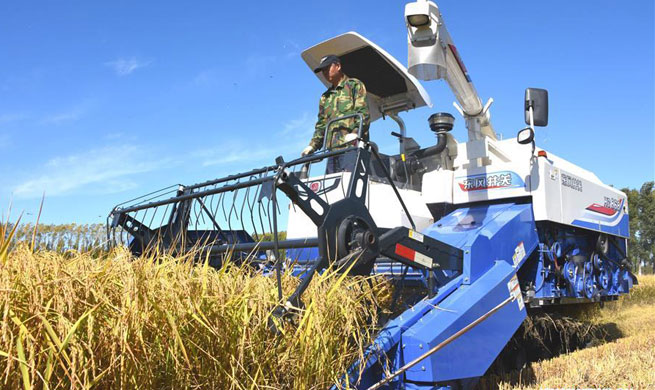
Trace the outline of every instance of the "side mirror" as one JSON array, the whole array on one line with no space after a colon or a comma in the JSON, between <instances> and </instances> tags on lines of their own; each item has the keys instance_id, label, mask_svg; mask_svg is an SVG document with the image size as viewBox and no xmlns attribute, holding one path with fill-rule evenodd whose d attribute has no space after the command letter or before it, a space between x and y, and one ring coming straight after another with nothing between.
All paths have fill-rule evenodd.
<instances>
[{"instance_id":1,"label":"side mirror","mask_svg":"<svg viewBox=\"0 0 655 390\"><path fill-rule=\"evenodd\" d=\"M520 144L529 144L533 142L535 134L532 128L528 127L526 127L518 132L517 137L517 142Z\"/></svg>"},{"instance_id":2,"label":"side mirror","mask_svg":"<svg viewBox=\"0 0 655 390\"><path fill-rule=\"evenodd\" d=\"M527 88L525 92L525 124L532 126L530 115L530 111L532 111L534 126L547 126L548 122L548 91L544 89L532 88Z\"/></svg>"}]
</instances>

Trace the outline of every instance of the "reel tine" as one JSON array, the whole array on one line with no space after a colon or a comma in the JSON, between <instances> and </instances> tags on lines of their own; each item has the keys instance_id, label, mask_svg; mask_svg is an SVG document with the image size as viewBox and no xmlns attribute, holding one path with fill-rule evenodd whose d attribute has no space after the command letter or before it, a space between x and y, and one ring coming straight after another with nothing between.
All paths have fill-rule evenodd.
<instances>
[{"instance_id":1,"label":"reel tine","mask_svg":"<svg viewBox=\"0 0 655 390\"><path fill-rule=\"evenodd\" d=\"M233 210L236 215L236 213L235 204L238 193L238 190L234 190L236 191L232 191L232 200L230 208L229 216L228 217L230 221L231 221ZM231 226L230 229L231 230L232 230Z\"/></svg>"},{"instance_id":2,"label":"reel tine","mask_svg":"<svg viewBox=\"0 0 655 390\"><path fill-rule=\"evenodd\" d=\"M156 216L158 211L159 211L160 207L156 207L158 208L155 208L155 212L153 212L150 222L148 226L153 226L153 222L155 217Z\"/></svg>"},{"instance_id":3,"label":"reel tine","mask_svg":"<svg viewBox=\"0 0 655 390\"><path fill-rule=\"evenodd\" d=\"M234 207L234 203L235 199L234 200L234 195L233 193L232 202L230 208L230 212L227 219L228 226L228 230L233 231L231 221L232 211Z\"/></svg>"},{"instance_id":4,"label":"reel tine","mask_svg":"<svg viewBox=\"0 0 655 390\"><path fill-rule=\"evenodd\" d=\"M258 205L258 209L259 221L261 226L262 232L263 235L265 231L262 214L263 211L265 216L266 211L261 201L262 200L257 200Z\"/></svg>"},{"instance_id":5,"label":"reel tine","mask_svg":"<svg viewBox=\"0 0 655 390\"><path fill-rule=\"evenodd\" d=\"M246 230L245 221L243 217L243 212L246 205L246 201L247 201L250 189L250 187L247 187L244 195L244 199L241 203L241 205L240 218L242 223L242 227L244 231Z\"/></svg>"},{"instance_id":6,"label":"reel tine","mask_svg":"<svg viewBox=\"0 0 655 390\"><path fill-rule=\"evenodd\" d=\"M260 235L257 231L257 225L255 222L255 216L254 211L256 199L257 194L261 186L262 185L258 186L254 192L252 199L249 198L248 201L249 210L251 221L255 235L260 239L264 232L262 231Z\"/></svg>"},{"instance_id":7,"label":"reel tine","mask_svg":"<svg viewBox=\"0 0 655 390\"><path fill-rule=\"evenodd\" d=\"M254 209L261 185L260 185L258 186L257 186L254 192L252 200L252 204L250 198L248 198L248 205L250 214L251 222L253 227L254 233L258 238L259 240L260 236L257 231L257 227L255 221ZM262 234L264 233L262 230Z\"/></svg>"},{"instance_id":8,"label":"reel tine","mask_svg":"<svg viewBox=\"0 0 655 390\"><path fill-rule=\"evenodd\" d=\"M221 206L223 213L224 217L226 220L227 223L228 218L227 214L225 210L225 203L224 201L225 193L221 193Z\"/></svg>"},{"instance_id":9,"label":"reel tine","mask_svg":"<svg viewBox=\"0 0 655 390\"><path fill-rule=\"evenodd\" d=\"M201 212L199 200L203 199L201 198L197 198L199 199L196 199L192 202L195 220L195 230L198 230L198 225L201 220L203 224L204 222L204 217L202 213Z\"/></svg>"}]
</instances>

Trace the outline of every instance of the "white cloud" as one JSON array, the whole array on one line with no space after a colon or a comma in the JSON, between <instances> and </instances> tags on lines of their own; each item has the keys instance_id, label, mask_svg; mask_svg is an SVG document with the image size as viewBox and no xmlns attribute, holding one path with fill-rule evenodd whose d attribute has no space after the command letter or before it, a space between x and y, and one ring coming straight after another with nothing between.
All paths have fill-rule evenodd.
<instances>
[{"instance_id":1,"label":"white cloud","mask_svg":"<svg viewBox=\"0 0 655 390\"><path fill-rule=\"evenodd\" d=\"M31 198L40 197L44 190L47 196L58 196L75 193L88 188L93 192L110 193L120 191L135 185L129 178L129 176L154 170L170 162L166 160L158 159L140 148L130 145L112 146L63 157L56 157L45 164L40 175L16 185L13 189L13 194L18 198Z\"/></svg>"},{"instance_id":2,"label":"white cloud","mask_svg":"<svg viewBox=\"0 0 655 390\"><path fill-rule=\"evenodd\" d=\"M299 157L300 152L309 142L314 130L315 118L306 112L297 118L291 119L282 124L282 129L271 140L270 144L254 144L245 139L237 139L216 148L199 150L193 154L201 160L201 166L211 166L241 162L245 164L256 164L262 162L272 164L276 156L283 155L293 158Z\"/></svg>"},{"instance_id":3,"label":"white cloud","mask_svg":"<svg viewBox=\"0 0 655 390\"><path fill-rule=\"evenodd\" d=\"M301 50L300 45L296 42L294 40L288 39L283 43L282 48L287 51L286 52L286 57L289 58L296 58L299 54Z\"/></svg>"},{"instance_id":4,"label":"white cloud","mask_svg":"<svg viewBox=\"0 0 655 390\"><path fill-rule=\"evenodd\" d=\"M8 123L22 120L27 118L27 115L23 113L13 113L7 114L8 113L0 115L0 124L4 124Z\"/></svg>"},{"instance_id":5,"label":"white cloud","mask_svg":"<svg viewBox=\"0 0 655 390\"><path fill-rule=\"evenodd\" d=\"M66 122L72 122L77 120L81 118L85 111L85 110L80 107L77 107L67 111L51 115L44 118L40 123L48 125L50 124L55 125L59 125Z\"/></svg>"},{"instance_id":6,"label":"white cloud","mask_svg":"<svg viewBox=\"0 0 655 390\"><path fill-rule=\"evenodd\" d=\"M289 120L283 124L283 127L281 133L282 135L295 134L301 134L304 136L313 133L315 124L316 122L316 118L308 113L309 112L304 112L300 117L293 119Z\"/></svg>"},{"instance_id":7,"label":"white cloud","mask_svg":"<svg viewBox=\"0 0 655 390\"><path fill-rule=\"evenodd\" d=\"M308 145L314 132L316 121L316 117L308 112L305 112L297 118L289 120L282 125L282 129L279 136L283 136L285 140L283 151L292 155L299 154L302 149Z\"/></svg>"},{"instance_id":8,"label":"white cloud","mask_svg":"<svg viewBox=\"0 0 655 390\"><path fill-rule=\"evenodd\" d=\"M130 74L140 68L143 68L150 65L151 61L143 61L134 57L130 58L120 58L116 60L104 64L113 68L117 75L121 76L125 76Z\"/></svg>"},{"instance_id":9,"label":"white cloud","mask_svg":"<svg viewBox=\"0 0 655 390\"><path fill-rule=\"evenodd\" d=\"M258 164L273 164L276 157L282 154L288 160L298 158L303 148L308 145L314 130L315 117L306 111L298 117L282 123L280 131L266 139L262 139L256 144L246 138L234 139L217 147L198 150L191 155L198 159L200 165L205 167L209 166L224 165L239 163L241 170L246 170Z\"/></svg>"},{"instance_id":10,"label":"white cloud","mask_svg":"<svg viewBox=\"0 0 655 390\"><path fill-rule=\"evenodd\" d=\"M68 109L45 116L39 123L43 125L60 125L65 123L72 122L76 121L80 119L95 105L93 100L86 100L80 102L73 106L68 108Z\"/></svg>"},{"instance_id":11,"label":"white cloud","mask_svg":"<svg viewBox=\"0 0 655 390\"><path fill-rule=\"evenodd\" d=\"M102 137L106 140L117 140L125 137L125 134L122 132L111 132L106 134Z\"/></svg>"},{"instance_id":12,"label":"white cloud","mask_svg":"<svg viewBox=\"0 0 655 390\"><path fill-rule=\"evenodd\" d=\"M245 147L242 145L232 144L234 145L211 149L207 149L199 151L195 154L202 160L202 166L212 166L224 164L229 164L237 162L250 163L256 163L265 159L271 160L271 164L275 157L280 154L279 151L276 155L276 150L271 148Z\"/></svg>"}]
</instances>

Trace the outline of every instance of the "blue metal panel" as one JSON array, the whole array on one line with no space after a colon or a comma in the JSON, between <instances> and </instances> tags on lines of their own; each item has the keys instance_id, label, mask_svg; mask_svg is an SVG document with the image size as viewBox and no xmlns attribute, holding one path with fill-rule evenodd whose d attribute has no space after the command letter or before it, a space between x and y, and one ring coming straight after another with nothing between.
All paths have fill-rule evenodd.
<instances>
[{"instance_id":1,"label":"blue metal panel","mask_svg":"<svg viewBox=\"0 0 655 390\"><path fill-rule=\"evenodd\" d=\"M394 319L390 320L379 333L377 337L367 349L364 355L368 357L365 365L362 367L359 361L354 363L348 371L349 383L355 383L361 371L362 376L357 388L362 389L366 389L381 379L381 374L377 369L379 362L390 358L395 358L390 368L394 371L402 366L402 350L393 351L400 342L402 333L414 324L430 310L432 309L461 285L463 276L459 276L440 288L438 292L433 298L424 300L420 302ZM333 386L333 390L337 388Z\"/></svg>"},{"instance_id":2,"label":"blue metal panel","mask_svg":"<svg viewBox=\"0 0 655 390\"><path fill-rule=\"evenodd\" d=\"M462 286L419 320L419 322L403 333L402 339L405 363L412 361L453 334L478 318L504 300L510 295L508 283L515 274L515 268L505 261L495 261L491 269L472 284ZM407 380L421 382L437 382L481 376L488 368L526 317L526 310L519 308L518 302L510 302L493 315L446 346L407 371L405 375Z\"/></svg>"},{"instance_id":3,"label":"blue metal panel","mask_svg":"<svg viewBox=\"0 0 655 390\"><path fill-rule=\"evenodd\" d=\"M618 224L611 226L606 224L600 223L594 223L586 221L579 220L575 220L570 224L577 226L583 227L588 229L602 232L626 238L630 238L629 227L629 216L626 214L621 217L621 219Z\"/></svg>"},{"instance_id":4,"label":"blue metal panel","mask_svg":"<svg viewBox=\"0 0 655 390\"><path fill-rule=\"evenodd\" d=\"M295 248L286 250L286 258L296 262L300 265L312 264L319 256L318 247L310 247L308 248Z\"/></svg>"},{"instance_id":5,"label":"blue metal panel","mask_svg":"<svg viewBox=\"0 0 655 390\"><path fill-rule=\"evenodd\" d=\"M526 255L516 260L518 268L536 247L538 242L531 204L525 204L519 205L510 203L508 204L484 205L458 209L440 220L424 231L425 234L464 250L464 283L472 283L493 265L493 260L502 260L514 265L514 253L522 243L523 248L520 252Z\"/></svg>"},{"instance_id":6,"label":"blue metal panel","mask_svg":"<svg viewBox=\"0 0 655 390\"><path fill-rule=\"evenodd\" d=\"M395 360L391 366L396 369L414 359L473 321L509 296L508 282L538 244L538 240L531 205L519 205L512 203L471 207L456 210L427 229L422 233L465 250L464 274L439 288L437 295L431 299L425 299L390 322L370 348L371 353L363 373L363 382L357 387L364 389L381 378L379 369L375 369L377 360L387 351L395 356L384 355ZM525 309L519 310L518 303L510 303L475 328L406 373L407 388L433 388L430 384L449 380L475 377L483 374L513 334L525 317ZM356 376L354 366L350 374Z\"/></svg>"}]
</instances>

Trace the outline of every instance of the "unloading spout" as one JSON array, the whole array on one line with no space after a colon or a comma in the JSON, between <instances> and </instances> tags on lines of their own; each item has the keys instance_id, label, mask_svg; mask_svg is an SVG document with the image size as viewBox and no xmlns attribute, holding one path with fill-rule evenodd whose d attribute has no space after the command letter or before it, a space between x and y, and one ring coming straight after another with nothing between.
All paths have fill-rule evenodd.
<instances>
[{"instance_id":1,"label":"unloading spout","mask_svg":"<svg viewBox=\"0 0 655 390\"><path fill-rule=\"evenodd\" d=\"M461 107L461 113L466 118L470 139L478 139L486 136L496 141L496 136L489 119L488 107L484 107L465 66L451 38L439 9L433 1L418 1L406 4L405 13L405 19L408 32L408 72L421 80L430 80L445 79Z\"/></svg>"}]
</instances>

